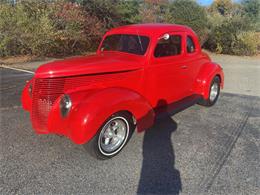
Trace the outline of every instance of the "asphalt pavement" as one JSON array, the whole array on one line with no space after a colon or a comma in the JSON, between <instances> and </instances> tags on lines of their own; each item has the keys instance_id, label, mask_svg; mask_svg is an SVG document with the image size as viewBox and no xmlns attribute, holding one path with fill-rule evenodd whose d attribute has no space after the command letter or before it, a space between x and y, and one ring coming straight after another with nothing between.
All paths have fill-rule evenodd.
<instances>
[{"instance_id":1,"label":"asphalt pavement","mask_svg":"<svg viewBox=\"0 0 260 195\"><path fill-rule=\"evenodd\" d=\"M53 135L36 135L31 126L29 114L22 110L20 99L21 92L26 80L31 78L32 74L1 68L0 99L0 185L0 194L99 194L103 193L110 194L196 194L260 194L259 148L260 114L260 97L223 92L215 106L210 108L194 105L172 116L160 118L152 128L140 134L135 133L128 144L119 155L110 160L100 161L91 157L81 145L76 145L66 138Z\"/></svg>"}]
</instances>

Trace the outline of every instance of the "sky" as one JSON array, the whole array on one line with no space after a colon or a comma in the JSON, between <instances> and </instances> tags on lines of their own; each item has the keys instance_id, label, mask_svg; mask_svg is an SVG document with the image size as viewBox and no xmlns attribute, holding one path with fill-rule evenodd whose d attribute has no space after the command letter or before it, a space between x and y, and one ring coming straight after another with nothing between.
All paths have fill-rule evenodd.
<instances>
[{"instance_id":1,"label":"sky","mask_svg":"<svg viewBox=\"0 0 260 195\"><path fill-rule=\"evenodd\" d=\"M209 5L214 1L212 0L198 0L198 2L202 5Z\"/></svg>"},{"instance_id":2,"label":"sky","mask_svg":"<svg viewBox=\"0 0 260 195\"><path fill-rule=\"evenodd\" d=\"M206 6L211 4L214 0L196 0L200 3L199 4ZM241 0L232 0L235 2L239 2Z\"/></svg>"}]
</instances>

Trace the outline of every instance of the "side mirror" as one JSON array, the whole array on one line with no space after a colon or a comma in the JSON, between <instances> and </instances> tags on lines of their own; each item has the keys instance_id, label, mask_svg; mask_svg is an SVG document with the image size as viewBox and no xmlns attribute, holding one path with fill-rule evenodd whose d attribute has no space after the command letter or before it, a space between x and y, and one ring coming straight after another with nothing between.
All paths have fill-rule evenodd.
<instances>
[{"instance_id":1,"label":"side mirror","mask_svg":"<svg viewBox=\"0 0 260 195\"><path fill-rule=\"evenodd\" d=\"M167 40L170 38L170 35L167 33L165 34L161 37L158 39L162 39Z\"/></svg>"}]
</instances>

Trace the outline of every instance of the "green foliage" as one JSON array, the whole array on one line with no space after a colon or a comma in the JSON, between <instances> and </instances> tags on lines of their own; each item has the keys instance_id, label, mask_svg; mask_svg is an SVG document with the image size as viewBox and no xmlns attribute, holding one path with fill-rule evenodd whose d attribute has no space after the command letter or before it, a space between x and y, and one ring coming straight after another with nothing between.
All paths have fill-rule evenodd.
<instances>
[{"instance_id":1,"label":"green foliage","mask_svg":"<svg viewBox=\"0 0 260 195\"><path fill-rule=\"evenodd\" d=\"M247 32L242 32L236 36L238 37L234 43L233 48L233 53L237 55L253 55L257 54L259 45L260 43L259 38L255 32L251 31L245 31Z\"/></svg>"},{"instance_id":2,"label":"green foliage","mask_svg":"<svg viewBox=\"0 0 260 195\"><path fill-rule=\"evenodd\" d=\"M243 9L248 16L255 21L259 21L260 13L260 1L258 0L243 0L241 4L242 4L243 8Z\"/></svg>"},{"instance_id":3,"label":"green foliage","mask_svg":"<svg viewBox=\"0 0 260 195\"><path fill-rule=\"evenodd\" d=\"M76 4L68 3L65 1L51 1L54 3L49 3L47 0L38 2L37 0L24 0L18 2L15 6L6 3L1 5L0 10L0 56L27 54L46 56L57 55L67 55L74 54L93 48L93 40L99 40L103 32L102 29L102 23L95 17L91 17L89 14Z\"/></svg>"},{"instance_id":4,"label":"green foliage","mask_svg":"<svg viewBox=\"0 0 260 195\"><path fill-rule=\"evenodd\" d=\"M255 29L256 27L257 31L260 31L260 0L243 0L241 3L242 7L242 11L243 9L245 15L248 16L255 25Z\"/></svg>"},{"instance_id":5,"label":"green foliage","mask_svg":"<svg viewBox=\"0 0 260 195\"><path fill-rule=\"evenodd\" d=\"M18 38L13 37L13 34L15 34L15 28L14 24L16 24L16 20L13 16L12 13L14 9L14 8L10 6L5 4L1 4L0 7L1 11L0 12L0 50L0 56L9 55L14 55L16 54L15 49L16 46L18 41ZM9 32L12 32L12 34L7 33Z\"/></svg>"},{"instance_id":6,"label":"green foliage","mask_svg":"<svg viewBox=\"0 0 260 195\"><path fill-rule=\"evenodd\" d=\"M206 48L214 52L226 54L241 55L253 55L257 54L257 50L259 43L257 39L255 30L256 28L255 22L246 14L245 15L243 4L235 4L228 0L218 0L213 3L209 9L209 13L208 16L210 24L210 32L209 37L205 45Z\"/></svg>"},{"instance_id":7,"label":"green foliage","mask_svg":"<svg viewBox=\"0 0 260 195\"><path fill-rule=\"evenodd\" d=\"M219 24L214 24L217 26L212 26L212 30L210 34L209 38L206 44L206 47L218 53L234 54L238 54L239 55L242 53L237 50L239 50L238 45L242 45L239 42L243 41L241 40L243 39L239 38L243 32L247 32L246 30L251 28L250 25L250 21L249 23L248 18L244 18L239 15L238 15L233 16L228 18L224 18ZM255 53L252 51L253 52L248 51L247 54L251 53ZM253 37L251 35L251 37L246 40L248 40ZM243 34L247 36L247 33ZM246 48L249 49L253 47L251 47Z\"/></svg>"},{"instance_id":8,"label":"green foliage","mask_svg":"<svg viewBox=\"0 0 260 195\"><path fill-rule=\"evenodd\" d=\"M175 0L170 4L168 13L167 14L166 13L168 22L173 23L179 24L186 25L192 28L198 35L202 44L206 41L208 34L208 20L205 8L202 7L194 1L192 0Z\"/></svg>"},{"instance_id":9,"label":"green foliage","mask_svg":"<svg viewBox=\"0 0 260 195\"><path fill-rule=\"evenodd\" d=\"M40 0L0 0L0 56L8 56L26 54L48 56L67 55L71 55L95 49L105 31L117 26L137 23L160 22L180 24L189 26L196 32L200 39L201 44L206 48L219 53L242 55L255 55L260 47L256 31L260 31L260 0L242 0L241 3L235 3L231 0L215 0L209 8L200 6L195 0Z\"/></svg>"},{"instance_id":10,"label":"green foliage","mask_svg":"<svg viewBox=\"0 0 260 195\"><path fill-rule=\"evenodd\" d=\"M105 24L106 29L112 28L119 25L120 21L120 17L116 8L116 5L121 1L119 0L81 0L81 4L87 12L91 15L96 17Z\"/></svg>"},{"instance_id":11,"label":"green foliage","mask_svg":"<svg viewBox=\"0 0 260 195\"><path fill-rule=\"evenodd\" d=\"M138 1L121 1L116 5L116 9L119 16L120 16L121 20L120 24L124 25L127 24L132 24L141 22L141 19L139 11L140 7L140 5Z\"/></svg>"},{"instance_id":12,"label":"green foliage","mask_svg":"<svg viewBox=\"0 0 260 195\"><path fill-rule=\"evenodd\" d=\"M229 14L231 13L233 9L233 5L232 0L215 0L212 4L210 8L212 12L213 11L214 13L214 11L219 13L220 14L224 16Z\"/></svg>"},{"instance_id":13,"label":"green foliage","mask_svg":"<svg viewBox=\"0 0 260 195\"><path fill-rule=\"evenodd\" d=\"M140 1L139 16L141 18L141 22L144 23L154 23L167 22L165 16L164 16L168 9L167 4L169 3L165 0L142 0L144 1Z\"/></svg>"}]
</instances>

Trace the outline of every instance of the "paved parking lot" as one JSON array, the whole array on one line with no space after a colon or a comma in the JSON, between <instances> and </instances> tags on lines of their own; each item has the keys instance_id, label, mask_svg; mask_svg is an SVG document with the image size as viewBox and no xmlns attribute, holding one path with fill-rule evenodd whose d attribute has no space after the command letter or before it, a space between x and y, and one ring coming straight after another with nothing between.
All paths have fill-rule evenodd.
<instances>
[{"instance_id":1,"label":"paved parking lot","mask_svg":"<svg viewBox=\"0 0 260 195\"><path fill-rule=\"evenodd\" d=\"M23 111L20 104L20 96L25 80L31 78L31 74L1 68L1 105L0 109L1 113L0 139L0 194L76 194L80 193L89 194L107 193L112 194L133 194L137 193L172 194L260 194L259 164L260 160L259 151L260 111L260 97L244 95L239 95L232 93L222 93L220 99L214 107L208 108L195 105L173 116L166 117L157 121L154 127L141 134L135 134L121 153L113 159L105 161L98 161L87 154L82 146L73 144L66 138L53 135L36 135L31 127L29 114Z\"/></svg>"}]
</instances>

